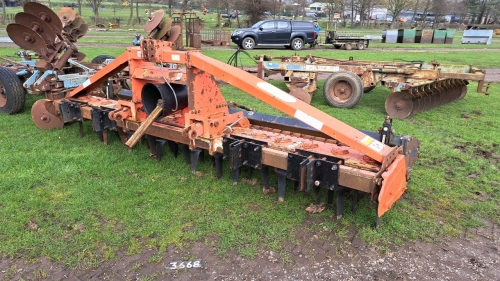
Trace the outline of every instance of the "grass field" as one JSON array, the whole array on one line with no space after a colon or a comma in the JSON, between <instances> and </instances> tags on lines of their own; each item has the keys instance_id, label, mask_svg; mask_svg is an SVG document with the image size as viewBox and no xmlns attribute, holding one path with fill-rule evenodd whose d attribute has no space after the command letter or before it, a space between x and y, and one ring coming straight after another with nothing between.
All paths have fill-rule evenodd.
<instances>
[{"instance_id":1,"label":"grass field","mask_svg":"<svg viewBox=\"0 0 500 281\"><path fill-rule=\"evenodd\" d=\"M422 141L421 154L415 166L406 193L382 219L382 227L374 230L375 208L367 196L363 198L356 213L347 212L340 221L334 220L333 207L320 214L310 215L303 209L314 200L313 194L292 194L290 185L285 202L279 204L275 195L265 196L259 183L255 186L245 182L233 186L227 162L222 180L216 180L214 168L206 161L198 166L202 176L192 174L181 157L175 159L169 152L162 162L151 159L145 146L141 145L129 152L117 137L112 136L107 146L101 143L88 123L84 126L85 137L80 138L78 125L67 126L59 130L42 131L35 126L30 117L30 107L40 96L28 96L25 109L20 115L0 116L0 239L0 257L23 258L34 261L43 256L70 267L91 268L116 257L119 251L131 255L146 249L155 249L160 253L173 244L182 247L194 241L203 241L211 236L219 236L218 252L222 257L230 249L245 257L253 257L263 250L278 251L286 264L285 243L306 243L295 238L293 233L308 220L318 220L323 223L314 227L333 231L341 240L351 228L357 229L364 241L384 248L392 244L418 239L433 241L460 235L466 228L479 227L487 221L500 225L500 188L499 184L500 140L500 85L494 83L488 96L475 93L476 83L470 83L468 95L463 99L404 120L394 120L394 126L398 134L410 134ZM470 64L484 68L499 68L500 60L497 52L439 50L435 51L423 50L416 44L407 44L412 50L403 52L379 51L383 46L374 44L371 51L353 52L324 49L315 50L314 55L347 59L351 56L361 60L436 60L444 64ZM348 110L335 109L328 107L319 89L311 104L357 129L375 130L381 126L385 115L384 102L389 92L386 88L378 87L363 98L356 108ZM237 89L227 85L221 88L226 98L271 114L280 113ZM82 48L88 60L100 54L119 55L124 48ZM235 50L207 49L203 54L226 62ZM292 51L263 49L250 51L251 56L264 53L272 55L293 55ZM11 55L18 49L2 48L0 55ZM275 85L286 90L283 82L271 81ZM95 36L111 37L106 33L95 32ZM96 38L96 42L108 42L109 38ZM252 60L244 58L245 65L253 65ZM498 42L486 48L500 48ZM297 52L305 56L311 50ZM123 33L113 31L117 37Z\"/></svg>"}]
</instances>

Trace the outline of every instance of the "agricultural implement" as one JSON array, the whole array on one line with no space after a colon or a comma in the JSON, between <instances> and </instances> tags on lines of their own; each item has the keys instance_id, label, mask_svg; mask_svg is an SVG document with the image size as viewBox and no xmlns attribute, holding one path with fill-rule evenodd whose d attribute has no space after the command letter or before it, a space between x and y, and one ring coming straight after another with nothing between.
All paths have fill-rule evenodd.
<instances>
[{"instance_id":1,"label":"agricultural implement","mask_svg":"<svg viewBox=\"0 0 500 281\"><path fill-rule=\"evenodd\" d=\"M386 118L378 132L369 132L357 130L322 112L251 74L206 56L199 51L180 51L175 48L180 33L176 25L166 30L162 22L170 19L152 19L156 22L146 25L150 35L137 46L128 47L126 51L63 97L51 95L34 103L32 110L33 121L41 129L61 128L66 124L79 123L81 135L84 121L91 121L94 130L105 144L108 138L108 131L116 131L126 146L132 148L145 137L152 157L161 160L164 156L165 144L176 157L181 152L192 171L196 172L198 162L207 154L211 156L218 178L222 177L222 160L229 160L233 183L238 183L240 171L244 168L252 172L258 169L261 174L264 194L275 193L269 182L269 169L277 171L278 185L278 201L284 201L287 181L294 181L294 191L316 191L316 201L309 210L316 213L322 210L321 189L327 189L328 203L333 203L334 191L337 195L337 217L342 216L345 192L352 190L355 194L362 193L369 194L372 200L377 203L377 226L381 217L404 193L414 163L419 156L419 140L410 136L394 136L391 118ZM224 99L216 78L240 89L294 118L272 116L258 113L246 107ZM118 91L110 91L107 96L95 96L94 91L117 77L126 80L132 87Z\"/></svg>"},{"instance_id":2,"label":"agricultural implement","mask_svg":"<svg viewBox=\"0 0 500 281\"><path fill-rule=\"evenodd\" d=\"M386 99L385 108L388 115L394 118L404 119L420 112L440 106L465 97L469 81L478 81L477 92L487 94L490 84L484 85L486 71L469 66L446 66L434 61L428 64L421 61L403 62L384 62L345 60L339 60L309 55L305 57L295 56L288 57L280 56L276 57L261 55L254 58L259 61L257 77L262 78L275 71L281 73L292 95L307 103L311 101L313 92L317 89L318 73L332 73L325 81L323 93L328 104L333 107L342 108L352 108L359 102L364 93L370 92L378 84L389 87L392 93Z\"/></svg>"},{"instance_id":3,"label":"agricultural implement","mask_svg":"<svg viewBox=\"0 0 500 281\"><path fill-rule=\"evenodd\" d=\"M99 57L91 63L81 62L86 56L78 50L74 43L87 33L88 26L72 8L62 8L56 13L46 6L35 2L29 2L23 7L24 12L16 13L15 22L8 25L6 29L9 36L18 46L26 50L35 51L35 56L31 53L26 51L16 53L23 60L15 61L5 58L0 58L3 62L0 68L0 82L3 86L0 95L0 112L10 114L18 113L24 108L26 91L32 94L43 94L52 99L63 98L68 91L78 86L96 72L97 64L104 62Z\"/></svg>"}]
</instances>

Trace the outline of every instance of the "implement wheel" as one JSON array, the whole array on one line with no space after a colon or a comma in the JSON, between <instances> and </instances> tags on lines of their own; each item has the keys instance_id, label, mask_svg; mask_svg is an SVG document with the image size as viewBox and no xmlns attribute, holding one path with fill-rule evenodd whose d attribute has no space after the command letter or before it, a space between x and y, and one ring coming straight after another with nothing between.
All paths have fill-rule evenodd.
<instances>
[{"instance_id":1,"label":"implement wheel","mask_svg":"<svg viewBox=\"0 0 500 281\"><path fill-rule=\"evenodd\" d=\"M360 50L364 50L365 49L365 45L364 42L358 42L357 45L357 49Z\"/></svg>"},{"instance_id":2,"label":"implement wheel","mask_svg":"<svg viewBox=\"0 0 500 281\"><path fill-rule=\"evenodd\" d=\"M105 62L108 59L115 59L115 57L108 55L100 55L98 56L93 59L92 59L91 63L97 64L101 64Z\"/></svg>"},{"instance_id":3,"label":"implement wheel","mask_svg":"<svg viewBox=\"0 0 500 281\"><path fill-rule=\"evenodd\" d=\"M326 79L324 87L324 95L327 102L330 106L338 108L351 108L355 106L359 101L362 97L364 88L361 79L354 73L346 71L339 71L331 75Z\"/></svg>"},{"instance_id":4,"label":"implement wheel","mask_svg":"<svg viewBox=\"0 0 500 281\"><path fill-rule=\"evenodd\" d=\"M5 67L0 67L0 113L11 114L15 114L20 112L24 108L25 102L25 91L23 87L22 83L18 76L10 69Z\"/></svg>"},{"instance_id":5,"label":"implement wheel","mask_svg":"<svg viewBox=\"0 0 500 281\"><path fill-rule=\"evenodd\" d=\"M352 50L353 47L351 43L347 43L344 45L345 49L346 50Z\"/></svg>"}]
</instances>

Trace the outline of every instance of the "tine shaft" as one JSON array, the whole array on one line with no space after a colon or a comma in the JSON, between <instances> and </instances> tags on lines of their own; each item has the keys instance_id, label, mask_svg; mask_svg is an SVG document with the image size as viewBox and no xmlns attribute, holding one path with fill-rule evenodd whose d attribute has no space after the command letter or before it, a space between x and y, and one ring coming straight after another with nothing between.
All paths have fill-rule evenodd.
<instances>
[{"instance_id":1,"label":"tine shaft","mask_svg":"<svg viewBox=\"0 0 500 281\"><path fill-rule=\"evenodd\" d=\"M265 165L262 165L261 172L262 181L264 186L264 189L268 190L270 186L269 183L269 167Z\"/></svg>"},{"instance_id":2,"label":"tine shaft","mask_svg":"<svg viewBox=\"0 0 500 281\"><path fill-rule=\"evenodd\" d=\"M223 173L222 166L223 154L219 153L215 153L213 157L215 163L216 171L217 178L219 179L222 177Z\"/></svg>"},{"instance_id":3,"label":"tine shaft","mask_svg":"<svg viewBox=\"0 0 500 281\"><path fill-rule=\"evenodd\" d=\"M334 194L334 190L328 190L327 199L327 203L329 204L333 204Z\"/></svg>"},{"instance_id":4,"label":"tine shaft","mask_svg":"<svg viewBox=\"0 0 500 281\"><path fill-rule=\"evenodd\" d=\"M191 168L192 172L195 172L197 167L198 162L200 158L200 155L203 154L203 150L199 148L194 148L196 149L191 150L190 156Z\"/></svg>"},{"instance_id":5,"label":"tine shaft","mask_svg":"<svg viewBox=\"0 0 500 281\"><path fill-rule=\"evenodd\" d=\"M103 129L102 134L103 138L103 142L106 146L108 143L108 131L107 129Z\"/></svg>"},{"instance_id":6,"label":"tine shaft","mask_svg":"<svg viewBox=\"0 0 500 281\"><path fill-rule=\"evenodd\" d=\"M351 211L352 213L356 212L357 206L359 195L359 191L355 190L353 190L353 200L351 208Z\"/></svg>"},{"instance_id":7,"label":"tine shaft","mask_svg":"<svg viewBox=\"0 0 500 281\"><path fill-rule=\"evenodd\" d=\"M299 181L294 181L294 187L293 189L295 195L299 190L299 183L300 185Z\"/></svg>"},{"instance_id":8,"label":"tine shaft","mask_svg":"<svg viewBox=\"0 0 500 281\"><path fill-rule=\"evenodd\" d=\"M80 137L83 138L84 136L83 125L83 121L79 122L79 129Z\"/></svg>"},{"instance_id":9,"label":"tine shaft","mask_svg":"<svg viewBox=\"0 0 500 281\"><path fill-rule=\"evenodd\" d=\"M176 142L168 140L167 140L169 148L172 153L173 155L174 153L174 157L177 158L178 154L179 147Z\"/></svg>"},{"instance_id":10,"label":"tine shaft","mask_svg":"<svg viewBox=\"0 0 500 281\"><path fill-rule=\"evenodd\" d=\"M161 161L164 153L164 148L166 141L166 140L159 138L157 138L156 142L157 156L157 160L160 161Z\"/></svg>"},{"instance_id":11,"label":"tine shaft","mask_svg":"<svg viewBox=\"0 0 500 281\"><path fill-rule=\"evenodd\" d=\"M185 160L188 165L191 165L190 153L189 146L185 144L178 144L178 145L182 152Z\"/></svg>"},{"instance_id":12,"label":"tine shaft","mask_svg":"<svg viewBox=\"0 0 500 281\"><path fill-rule=\"evenodd\" d=\"M157 155L156 138L155 136L147 135L146 134L146 139L148 146L150 150L150 156L156 158L157 158Z\"/></svg>"},{"instance_id":13,"label":"tine shaft","mask_svg":"<svg viewBox=\"0 0 500 281\"><path fill-rule=\"evenodd\" d=\"M286 183L286 178L287 172L286 170L278 169L277 168L278 178L278 201L280 202L284 202Z\"/></svg>"},{"instance_id":14,"label":"tine shaft","mask_svg":"<svg viewBox=\"0 0 500 281\"><path fill-rule=\"evenodd\" d=\"M336 211L337 219L339 219L342 217L343 213L344 206L345 200L345 187L339 185L337 196L337 206Z\"/></svg>"},{"instance_id":15,"label":"tine shaft","mask_svg":"<svg viewBox=\"0 0 500 281\"><path fill-rule=\"evenodd\" d=\"M100 141L103 142L104 141L103 136L103 131L96 131L97 134Z\"/></svg>"},{"instance_id":16,"label":"tine shaft","mask_svg":"<svg viewBox=\"0 0 500 281\"><path fill-rule=\"evenodd\" d=\"M318 207L321 203L321 188L320 186L316 186L314 187L315 195L315 199L316 199L315 203Z\"/></svg>"},{"instance_id":17,"label":"tine shaft","mask_svg":"<svg viewBox=\"0 0 500 281\"><path fill-rule=\"evenodd\" d=\"M239 175L240 169L238 168L233 170L232 171L233 186L234 184L235 186L238 182Z\"/></svg>"},{"instance_id":18,"label":"tine shaft","mask_svg":"<svg viewBox=\"0 0 500 281\"><path fill-rule=\"evenodd\" d=\"M252 167L248 167L248 173L247 178L250 179L252 178L254 170L256 169Z\"/></svg>"}]
</instances>

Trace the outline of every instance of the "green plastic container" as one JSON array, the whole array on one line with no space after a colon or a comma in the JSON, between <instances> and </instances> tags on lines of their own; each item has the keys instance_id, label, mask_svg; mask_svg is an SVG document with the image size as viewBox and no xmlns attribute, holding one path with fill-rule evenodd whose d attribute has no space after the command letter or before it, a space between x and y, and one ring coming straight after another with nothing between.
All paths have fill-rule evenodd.
<instances>
[{"instance_id":1,"label":"green plastic container","mask_svg":"<svg viewBox=\"0 0 500 281\"><path fill-rule=\"evenodd\" d=\"M414 43L415 41L416 34L416 30L414 29L399 29L398 32L398 36L397 43Z\"/></svg>"},{"instance_id":2,"label":"green plastic container","mask_svg":"<svg viewBox=\"0 0 500 281\"><path fill-rule=\"evenodd\" d=\"M447 30L443 30L439 29L441 30L434 30L433 36L433 40L432 43L435 44L444 44L445 42Z\"/></svg>"},{"instance_id":3,"label":"green plastic container","mask_svg":"<svg viewBox=\"0 0 500 281\"><path fill-rule=\"evenodd\" d=\"M456 29L448 29L445 31L447 31L446 33L445 44L452 44L453 42L453 38L456 31Z\"/></svg>"}]
</instances>

